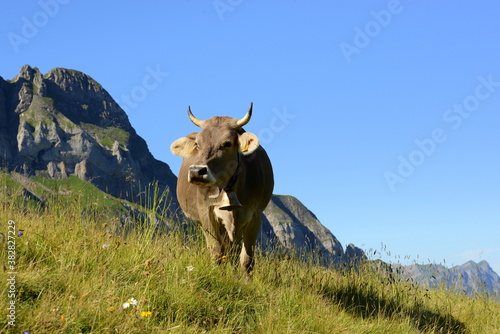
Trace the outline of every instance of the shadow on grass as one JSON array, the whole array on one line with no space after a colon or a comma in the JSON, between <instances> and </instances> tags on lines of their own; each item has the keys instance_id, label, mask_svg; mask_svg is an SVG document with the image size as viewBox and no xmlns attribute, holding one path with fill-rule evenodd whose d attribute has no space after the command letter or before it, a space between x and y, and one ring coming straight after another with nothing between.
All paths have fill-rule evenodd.
<instances>
[{"instance_id":1,"label":"shadow on grass","mask_svg":"<svg viewBox=\"0 0 500 334\"><path fill-rule=\"evenodd\" d=\"M382 298L375 293L368 290L362 290L356 287L347 287L335 288L328 286L323 286L320 291L324 298L339 305L352 315L362 318L366 318L382 316L388 318L408 318L414 327L423 332L434 331L441 333L463 334L468 333L466 326L449 314L441 314L430 310L421 305L411 307L402 303L390 299Z\"/></svg>"}]
</instances>

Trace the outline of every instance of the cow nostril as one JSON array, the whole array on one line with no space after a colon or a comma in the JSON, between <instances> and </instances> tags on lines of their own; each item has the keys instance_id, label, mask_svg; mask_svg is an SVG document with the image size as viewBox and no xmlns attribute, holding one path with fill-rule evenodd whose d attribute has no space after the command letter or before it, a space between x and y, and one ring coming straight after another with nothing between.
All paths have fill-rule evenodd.
<instances>
[{"instance_id":1,"label":"cow nostril","mask_svg":"<svg viewBox=\"0 0 500 334\"><path fill-rule=\"evenodd\" d=\"M206 167L199 169L198 174L199 175L201 176L209 174L208 173L208 171Z\"/></svg>"}]
</instances>

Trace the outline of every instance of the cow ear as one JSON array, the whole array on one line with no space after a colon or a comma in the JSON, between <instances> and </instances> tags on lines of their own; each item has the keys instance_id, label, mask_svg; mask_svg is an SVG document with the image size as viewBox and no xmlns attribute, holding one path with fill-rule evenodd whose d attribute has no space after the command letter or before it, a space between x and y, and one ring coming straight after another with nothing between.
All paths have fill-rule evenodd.
<instances>
[{"instance_id":1,"label":"cow ear","mask_svg":"<svg viewBox=\"0 0 500 334\"><path fill-rule=\"evenodd\" d=\"M238 139L239 141L239 151L245 155L253 153L259 146L260 145L259 140L257 136L251 133L247 132L241 134Z\"/></svg>"},{"instance_id":2,"label":"cow ear","mask_svg":"<svg viewBox=\"0 0 500 334\"><path fill-rule=\"evenodd\" d=\"M183 158L188 158L192 156L195 152L196 150L195 140L196 136L197 133L192 133L188 135L188 136L180 138L173 142L170 148L172 153Z\"/></svg>"}]
</instances>

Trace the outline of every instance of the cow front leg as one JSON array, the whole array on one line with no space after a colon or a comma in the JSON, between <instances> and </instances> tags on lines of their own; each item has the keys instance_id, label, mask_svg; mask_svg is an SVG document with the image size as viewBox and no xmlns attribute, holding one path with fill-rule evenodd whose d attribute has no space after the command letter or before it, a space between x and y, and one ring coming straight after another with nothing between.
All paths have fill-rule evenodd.
<instances>
[{"instance_id":1,"label":"cow front leg","mask_svg":"<svg viewBox=\"0 0 500 334\"><path fill-rule=\"evenodd\" d=\"M240 255L240 264L241 268L248 278L249 278L253 269L254 263L254 252L256 241L259 231L261 223L261 217L259 213L253 217L246 227L245 231L243 233L243 243Z\"/></svg>"},{"instance_id":2,"label":"cow front leg","mask_svg":"<svg viewBox=\"0 0 500 334\"><path fill-rule=\"evenodd\" d=\"M213 259L219 263L225 254L225 249L224 244L221 239L220 231L217 225L213 223L211 219L208 219L202 222L203 230L206 242L207 249L208 249Z\"/></svg>"},{"instance_id":3,"label":"cow front leg","mask_svg":"<svg viewBox=\"0 0 500 334\"><path fill-rule=\"evenodd\" d=\"M231 243L230 242L229 237L223 224L219 217L210 214L206 216L211 218L203 222L204 235L206 240L207 246L212 257L219 265L226 260Z\"/></svg>"},{"instance_id":4,"label":"cow front leg","mask_svg":"<svg viewBox=\"0 0 500 334\"><path fill-rule=\"evenodd\" d=\"M223 247L221 242L220 241L209 229L205 229L204 232L205 237L208 250L209 250L210 254L215 261L219 262L222 257L224 253Z\"/></svg>"}]
</instances>

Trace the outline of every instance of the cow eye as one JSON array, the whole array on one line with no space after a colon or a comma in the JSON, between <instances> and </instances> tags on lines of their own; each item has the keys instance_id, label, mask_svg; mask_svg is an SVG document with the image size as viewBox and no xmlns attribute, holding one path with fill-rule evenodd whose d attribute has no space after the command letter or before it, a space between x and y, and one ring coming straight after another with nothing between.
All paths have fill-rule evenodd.
<instances>
[{"instance_id":1,"label":"cow eye","mask_svg":"<svg viewBox=\"0 0 500 334\"><path fill-rule=\"evenodd\" d=\"M196 141L194 144L195 148L200 148L200 146Z\"/></svg>"},{"instance_id":2,"label":"cow eye","mask_svg":"<svg viewBox=\"0 0 500 334\"><path fill-rule=\"evenodd\" d=\"M232 146L232 143L230 141L226 141L228 142L225 142L223 146L224 148L228 148Z\"/></svg>"}]
</instances>

